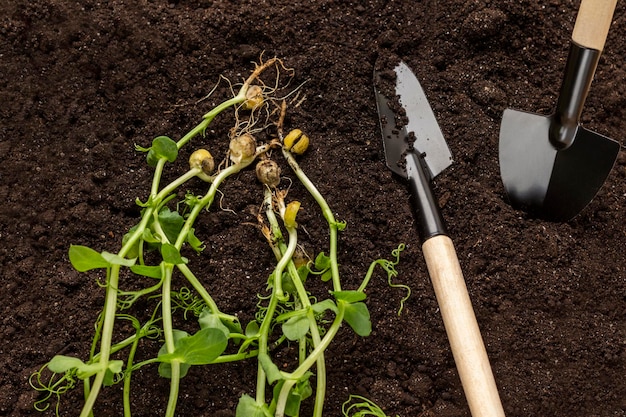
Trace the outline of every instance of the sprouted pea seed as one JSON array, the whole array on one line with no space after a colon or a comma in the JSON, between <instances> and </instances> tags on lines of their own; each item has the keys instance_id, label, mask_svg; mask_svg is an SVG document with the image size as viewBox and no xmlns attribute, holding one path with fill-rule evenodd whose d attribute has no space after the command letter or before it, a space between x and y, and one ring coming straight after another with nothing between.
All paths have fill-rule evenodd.
<instances>
[{"instance_id":1,"label":"sprouted pea seed","mask_svg":"<svg viewBox=\"0 0 626 417\"><path fill-rule=\"evenodd\" d=\"M249 134L244 134L234 138L230 140L229 147L230 159L234 164L239 164L250 159L255 157L256 151L256 141L254 137Z\"/></svg>"},{"instance_id":2,"label":"sprouted pea seed","mask_svg":"<svg viewBox=\"0 0 626 417\"><path fill-rule=\"evenodd\" d=\"M253 110L261 106L264 102L263 91L262 87L257 85L253 85L249 87L246 93L246 99L242 106L246 110Z\"/></svg>"},{"instance_id":3,"label":"sprouted pea seed","mask_svg":"<svg viewBox=\"0 0 626 417\"><path fill-rule=\"evenodd\" d=\"M215 166L214 160L210 152L205 149L198 149L192 153L189 159L189 165L191 169L201 169L203 175L209 176L213 173Z\"/></svg>"},{"instance_id":4,"label":"sprouted pea seed","mask_svg":"<svg viewBox=\"0 0 626 417\"><path fill-rule=\"evenodd\" d=\"M264 159L259 162L256 166L256 175L258 180L262 183L268 186L273 188L277 187L280 182L281 171L280 168L276 162L270 159Z\"/></svg>"},{"instance_id":5,"label":"sprouted pea seed","mask_svg":"<svg viewBox=\"0 0 626 417\"><path fill-rule=\"evenodd\" d=\"M285 137L283 143L285 149L297 155L301 155L308 149L309 143L309 137L305 134L299 129L292 129Z\"/></svg>"}]
</instances>

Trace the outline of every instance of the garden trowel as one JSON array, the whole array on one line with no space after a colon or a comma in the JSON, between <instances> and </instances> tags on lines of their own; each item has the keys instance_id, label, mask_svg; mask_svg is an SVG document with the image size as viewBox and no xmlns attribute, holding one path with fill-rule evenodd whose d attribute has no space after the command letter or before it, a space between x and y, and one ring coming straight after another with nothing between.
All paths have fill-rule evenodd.
<instances>
[{"instance_id":1,"label":"garden trowel","mask_svg":"<svg viewBox=\"0 0 626 417\"><path fill-rule=\"evenodd\" d=\"M579 122L582 111L607 35L617 0L582 0L573 31L569 54L554 115L545 116L508 109L504 112L500 131L499 152L500 170L505 189L513 205L526 209L546 219L554 221L567 221L577 215L593 198L604 183L612 168L620 149L620 143L581 127Z\"/></svg>"},{"instance_id":2,"label":"garden trowel","mask_svg":"<svg viewBox=\"0 0 626 417\"><path fill-rule=\"evenodd\" d=\"M423 252L451 347L452 352L471 413L473 417L503 417L504 413L484 345L452 240L448 237L444 221L431 187L432 179L452 163L451 155L441 131L418 80L407 65L402 62L395 67L395 86L392 93L382 93L382 72L375 72L375 92L382 133L386 164L393 172L407 180L418 226Z\"/></svg>"}]
</instances>

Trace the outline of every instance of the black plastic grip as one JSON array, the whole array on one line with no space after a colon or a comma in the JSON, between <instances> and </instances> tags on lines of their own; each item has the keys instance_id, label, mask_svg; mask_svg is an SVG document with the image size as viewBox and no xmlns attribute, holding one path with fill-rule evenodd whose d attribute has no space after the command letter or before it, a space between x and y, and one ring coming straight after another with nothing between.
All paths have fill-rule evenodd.
<instances>
[{"instance_id":1,"label":"black plastic grip","mask_svg":"<svg viewBox=\"0 0 626 417\"><path fill-rule=\"evenodd\" d=\"M432 237L440 235L447 235L447 230L436 199L433 193L431 185L431 177L423 157L415 152L409 151L406 155L406 170L409 183L409 187L411 198L411 202L415 211L418 231L421 241L424 242Z\"/></svg>"}]
</instances>

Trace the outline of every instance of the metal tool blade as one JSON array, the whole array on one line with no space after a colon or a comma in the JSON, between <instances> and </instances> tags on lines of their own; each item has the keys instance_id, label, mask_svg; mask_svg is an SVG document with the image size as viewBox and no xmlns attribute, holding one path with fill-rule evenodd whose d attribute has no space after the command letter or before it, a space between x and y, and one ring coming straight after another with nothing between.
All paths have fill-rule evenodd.
<instances>
[{"instance_id":1,"label":"metal tool blade","mask_svg":"<svg viewBox=\"0 0 626 417\"><path fill-rule=\"evenodd\" d=\"M499 160L501 177L507 193L513 205L526 207L533 211L542 207L546 195L553 169L557 151L549 140L550 117L515 110L507 109L504 113L501 124L499 146Z\"/></svg>"},{"instance_id":2,"label":"metal tool blade","mask_svg":"<svg viewBox=\"0 0 626 417\"><path fill-rule=\"evenodd\" d=\"M610 173L620 150L620 143L578 125L573 143L569 148L559 150L552 145L549 137L553 116L545 116L508 109L504 113L500 133L499 153L500 171L504 186L513 206L521 207L550 221L568 221L584 209L599 191Z\"/></svg>"},{"instance_id":3,"label":"metal tool blade","mask_svg":"<svg viewBox=\"0 0 626 417\"><path fill-rule=\"evenodd\" d=\"M404 110L407 120L403 125L399 126L396 114L391 108L391 104L395 97L387 97L377 89L376 95L385 152L386 164L393 172L403 177L407 176L403 161L405 153L414 149L422 156L430 172L431 180L453 163L450 151L422 87L413 72L404 62L400 62L395 68L396 79L395 92L400 104ZM408 143L414 136L414 143Z\"/></svg>"}]
</instances>

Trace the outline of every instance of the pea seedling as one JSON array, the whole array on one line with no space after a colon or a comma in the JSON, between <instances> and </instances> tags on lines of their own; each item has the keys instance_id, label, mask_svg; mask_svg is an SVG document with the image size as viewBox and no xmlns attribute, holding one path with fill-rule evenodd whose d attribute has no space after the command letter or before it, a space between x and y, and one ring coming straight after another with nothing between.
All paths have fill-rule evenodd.
<instances>
[{"instance_id":1,"label":"pea seedling","mask_svg":"<svg viewBox=\"0 0 626 417\"><path fill-rule=\"evenodd\" d=\"M235 416L299 416L301 402L313 393L309 379L314 373L317 381L313 417L322 417L326 387L326 371L324 353L341 327L342 322L346 322L359 336L368 336L371 332L371 324L368 309L364 302L366 298L365 289L377 264L387 271L389 283L397 273L394 267L399 261L400 252L404 249L403 244L394 251L396 261L377 260L372 263L358 290L346 290L342 288L337 259L337 233L345 227L344 223L335 220L333 213L325 199L299 165L294 154L302 155L309 146L309 137L297 128L283 136L283 124L287 104L283 101L277 127L279 139L283 142L282 153L295 175L320 208L329 228L329 256L321 252L312 263L298 267L296 254L298 237L296 217L300 207L299 200L286 203L287 191L279 189L280 175L277 164L268 159L257 163L257 177L264 185L264 212L267 222L260 216L261 229L278 261L269 281L272 292L262 318L259 330L258 371L256 398L245 395L240 400ZM269 356L268 344L272 323L278 323L282 328L277 342L287 340L298 343L298 360L294 370L287 372L279 369ZM304 286L310 273L328 277L332 285L329 298L322 300L312 297ZM266 382L274 386L270 403L266 404ZM334 314L334 318L329 324L325 317L327 312Z\"/></svg>"},{"instance_id":2,"label":"pea seedling","mask_svg":"<svg viewBox=\"0 0 626 417\"><path fill-rule=\"evenodd\" d=\"M147 201L135 201L142 208L140 222L125 234L118 252L97 251L86 246L70 245L69 259L78 272L105 270L103 310L97 320L89 356L86 360L58 354L31 377L31 385L43 395L34 407L44 411L56 400L56 415L60 414L60 397L82 381L85 400L79 416L92 416L101 388L122 382L124 417L132 416L132 373L148 365L158 366L159 376L170 379L165 417L175 416L181 381L191 366L256 360L257 378L254 397L246 393L240 398L236 411L237 417L264 416L268 417L299 416L302 401L314 395L313 416L321 417L327 388L324 354L345 321L360 337L369 335L372 327L367 307L365 289L377 265L384 267L391 286L403 245L394 251L395 261L380 259L373 262L357 290L343 290L337 255L337 235L346 225L336 220L326 201L298 164L296 156L304 153L309 145L309 137L297 129L283 136L286 102L275 97L280 88L281 72L288 71L277 58L259 64L234 95L204 115L201 122L177 142L164 135L155 138L149 148L137 147L138 151L146 153L147 163L155 169ZM257 177L263 185L262 208L259 213L259 226L277 262L267 282L269 295L261 297L253 320L243 328L236 315L222 311L183 255L185 246L201 254L206 249L196 234L195 225L203 210L209 210L221 185L231 176L256 162ZM281 174L279 165L270 158L270 150L279 148L295 176L318 205L329 227L328 254L322 253L308 261L298 244L298 225L296 219L301 202L287 201L288 189L280 189ZM235 125L232 130L227 154L217 170L213 155L207 149L199 149L190 154L188 170L166 185L161 184L165 168L176 162L180 150L198 136L203 135L214 118L229 108L235 108ZM291 371L279 369L272 356L277 349L290 343L298 344L298 359ZM322 300L313 297L305 285L310 275L330 282L329 297ZM185 194L184 199L173 204L181 189L196 177L209 185L204 195ZM158 353L149 359L135 361L141 340L154 340L161 344ZM142 319L131 313L138 300L144 300L153 306L151 315ZM197 330L191 332L175 327L177 315L186 320L191 315L197 322ZM130 323L131 333L118 342L113 340L122 322ZM261 75L273 68L276 75L276 84L270 88L262 82ZM278 138L259 142L255 136L268 133L275 126ZM313 389L310 378L314 375L317 386ZM269 122L277 114L278 121ZM265 126L257 125L265 118Z\"/></svg>"}]
</instances>

